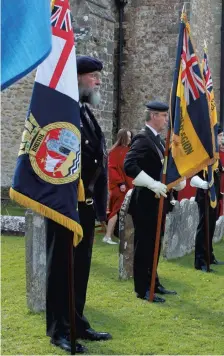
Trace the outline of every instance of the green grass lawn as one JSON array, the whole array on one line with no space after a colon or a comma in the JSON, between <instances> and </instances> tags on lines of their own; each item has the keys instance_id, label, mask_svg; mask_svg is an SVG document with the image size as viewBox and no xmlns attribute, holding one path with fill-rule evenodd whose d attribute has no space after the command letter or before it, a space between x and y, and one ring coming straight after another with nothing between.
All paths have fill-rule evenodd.
<instances>
[{"instance_id":1,"label":"green grass lawn","mask_svg":"<svg viewBox=\"0 0 224 356\"><path fill-rule=\"evenodd\" d=\"M94 328L99 331L109 331L113 336L113 340L106 342L85 342L90 354L106 355L121 354L133 354L144 355L149 354L222 355L224 351L224 266L215 267L216 273L207 274L193 269L193 255L171 261L160 260L159 271L161 281L166 288L174 289L178 292L178 296L167 296L164 304L154 304L137 299L133 291L133 281L118 281L118 261L117 246L106 245L101 242L101 237L97 237L94 246L93 259L85 313ZM2 355L27 355L66 354L63 351L50 345L49 340L45 335L45 313L33 314L27 310L26 303L24 252L24 238L12 236L8 237L3 236L2 242ZM224 260L224 240L215 246L215 252L218 259Z\"/></svg>"},{"instance_id":2,"label":"green grass lawn","mask_svg":"<svg viewBox=\"0 0 224 356\"><path fill-rule=\"evenodd\" d=\"M1 210L1 215L18 216L25 216L25 213L26 209L14 203L9 202L9 203L2 205Z\"/></svg>"}]
</instances>

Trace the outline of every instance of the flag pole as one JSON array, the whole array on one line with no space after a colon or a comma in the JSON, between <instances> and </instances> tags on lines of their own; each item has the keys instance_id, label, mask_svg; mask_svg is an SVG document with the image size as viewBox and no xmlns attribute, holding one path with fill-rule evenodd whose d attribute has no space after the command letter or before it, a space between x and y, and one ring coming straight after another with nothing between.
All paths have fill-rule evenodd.
<instances>
[{"instance_id":1,"label":"flag pole","mask_svg":"<svg viewBox=\"0 0 224 356\"><path fill-rule=\"evenodd\" d=\"M186 2L184 2L183 5L182 10L182 14L186 13Z\"/></svg>"},{"instance_id":2,"label":"flag pole","mask_svg":"<svg viewBox=\"0 0 224 356\"><path fill-rule=\"evenodd\" d=\"M74 271L73 250L73 235L71 239L70 237L68 256L68 273L69 293L69 304L70 324L70 333L71 351L71 355L75 355L76 351L76 343L75 322L75 300L74 279Z\"/></svg>"},{"instance_id":3,"label":"flag pole","mask_svg":"<svg viewBox=\"0 0 224 356\"><path fill-rule=\"evenodd\" d=\"M210 272L210 250L209 231L209 201L208 190L204 190L204 199L205 217L205 242L206 260L206 264L207 272ZM206 40L204 38L204 52L207 53L207 49L208 49ZM206 83L205 86L206 88Z\"/></svg>"},{"instance_id":4,"label":"flag pole","mask_svg":"<svg viewBox=\"0 0 224 356\"><path fill-rule=\"evenodd\" d=\"M155 286L156 273L157 269L159 250L160 241L161 233L161 228L163 216L164 197L160 196L159 206L158 211L157 225L156 234L155 246L154 250L153 265L151 280L150 291L149 301L153 302ZM172 104L172 92L176 93L177 88L177 84L180 65L180 57L177 61L176 59L174 77L176 76L176 80L173 80L173 85L171 89L170 102L170 124L167 132L165 149L164 156L164 161L162 177L162 183L166 185L166 178L168 158L170 142L172 125L172 117L173 113L171 112ZM181 22L185 21L184 16L186 12L186 5L184 1L181 17ZM181 37L179 36L178 44L178 48L180 47Z\"/></svg>"},{"instance_id":5,"label":"flag pole","mask_svg":"<svg viewBox=\"0 0 224 356\"><path fill-rule=\"evenodd\" d=\"M162 222L163 214L164 198L161 194L160 198L158 212L157 224L156 235L155 246L154 250L153 265L151 280L149 301L153 302L154 293L155 287L155 283L157 267L158 262L159 248L160 243L161 231ZM164 161L162 177L162 183L166 185L166 178L167 166L169 149L171 133L171 128L169 127L167 132L165 150L164 157Z\"/></svg>"}]
</instances>

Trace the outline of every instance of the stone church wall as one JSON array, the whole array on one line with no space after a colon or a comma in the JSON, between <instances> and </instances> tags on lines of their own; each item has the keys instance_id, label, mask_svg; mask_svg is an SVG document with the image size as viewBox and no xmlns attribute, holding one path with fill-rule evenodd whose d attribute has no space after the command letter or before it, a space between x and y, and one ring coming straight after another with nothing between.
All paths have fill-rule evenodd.
<instances>
[{"instance_id":1,"label":"stone church wall","mask_svg":"<svg viewBox=\"0 0 224 356\"><path fill-rule=\"evenodd\" d=\"M121 127L127 127L136 131L142 127L144 120L144 105L147 101L156 99L165 101L169 101L170 90L175 60L180 13L183 5L183 0L128 0L124 13L124 53L122 66ZM73 24L76 35L77 54L93 55L104 61L104 69L102 75L102 101L95 113L105 134L108 146L111 146L113 139L113 133L112 129L115 124L116 116L116 73L118 30L118 11L115 0L70 0L73 18ZM1 187L10 187L22 133L32 91L35 71L2 93L2 143L1 152L2 164ZM193 36L198 53L202 59L203 43L204 39L207 40L210 57L210 64L214 83L217 107L219 112L220 64L221 17L221 6L222 0L189 0L186 4Z\"/></svg>"},{"instance_id":2,"label":"stone church wall","mask_svg":"<svg viewBox=\"0 0 224 356\"><path fill-rule=\"evenodd\" d=\"M144 105L147 101L152 100L169 101L172 78L175 62L180 16L184 1L180 0L130 0L125 8L125 20L124 24L125 38L125 46L124 50L125 54L123 69L122 84L122 125L134 128L135 130L139 130L142 126L144 122ZM214 82L217 107L219 111L220 65L221 21L221 0L190 0L186 3L186 8L191 27L192 34L198 54L202 60L204 39L206 39L208 44L208 52L210 55L210 65Z\"/></svg>"}]
</instances>

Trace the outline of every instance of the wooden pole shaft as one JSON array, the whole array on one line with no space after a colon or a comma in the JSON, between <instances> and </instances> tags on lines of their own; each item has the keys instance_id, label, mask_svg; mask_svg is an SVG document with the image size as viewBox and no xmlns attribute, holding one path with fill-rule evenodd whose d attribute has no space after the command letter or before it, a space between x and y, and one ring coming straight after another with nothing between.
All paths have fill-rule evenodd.
<instances>
[{"instance_id":1,"label":"wooden pole shaft","mask_svg":"<svg viewBox=\"0 0 224 356\"><path fill-rule=\"evenodd\" d=\"M209 203L208 194L208 190L204 190L204 195L205 213L205 244L206 256L206 260L207 272L210 272L210 249L209 232Z\"/></svg>"},{"instance_id":2,"label":"wooden pole shaft","mask_svg":"<svg viewBox=\"0 0 224 356\"><path fill-rule=\"evenodd\" d=\"M73 252L73 236L70 240L68 255L68 268L69 288L69 303L70 323L70 333L71 351L71 355L75 355L76 351L76 344L75 323L75 301L74 280L74 273Z\"/></svg>"},{"instance_id":3,"label":"wooden pole shaft","mask_svg":"<svg viewBox=\"0 0 224 356\"><path fill-rule=\"evenodd\" d=\"M159 249L161 233L161 228L163 216L164 196L161 196L160 199L158 211L157 226L155 244L153 262L153 266L151 279L150 292L149 301L153 302L155 286L156 273L157 269L158 257L159 253ZM166 179L167 165L169 149L171 132L171 130L169 127L167 134L166 140L166 144L164 156L164 160L162 178L162 183L166 185Z\"/></svg>"}]
</instances>

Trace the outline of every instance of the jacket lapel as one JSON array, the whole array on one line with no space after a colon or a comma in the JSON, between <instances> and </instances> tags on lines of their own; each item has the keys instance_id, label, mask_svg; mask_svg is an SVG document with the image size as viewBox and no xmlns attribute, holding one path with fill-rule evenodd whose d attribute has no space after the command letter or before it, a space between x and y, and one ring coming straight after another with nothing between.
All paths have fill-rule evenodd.
<instances>
[{"instance_id":1,"label":"jacket lapel","mask_svg":"<svg viewBox=\"0 0 224 356\"><path fill-rule=\"evenodd\" d=\"M158 147L158 143L156 137L152 131L146 126L145 127L143 130L145 131L146 136L149 140L151 144L151 146L154 152L156 153L160 160L164 157L164 155L159 146Z\"/></svg>"}]
</instances>

